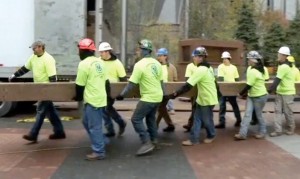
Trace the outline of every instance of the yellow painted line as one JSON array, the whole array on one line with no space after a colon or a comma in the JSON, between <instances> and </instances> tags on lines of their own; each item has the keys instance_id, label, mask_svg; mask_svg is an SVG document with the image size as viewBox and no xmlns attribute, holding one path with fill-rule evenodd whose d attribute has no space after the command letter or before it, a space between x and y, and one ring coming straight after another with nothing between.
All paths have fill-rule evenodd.
<instances>
[{"instance_id":1,"label":"yellow painted line","mask_svg":"<svg viewBox=\"0 0 300 179\"><path fill-rule=\"evenodd\" d=\"M19 123L32 123L36 121L36 120L33 116L32 118L28 118L20 119L15 122ZM62 116L61 119L63 121L70 121L78 119L73 117L67 116ZM50 122L48 118L45 118L44 122Z\"/></svg>"}]
</instances>

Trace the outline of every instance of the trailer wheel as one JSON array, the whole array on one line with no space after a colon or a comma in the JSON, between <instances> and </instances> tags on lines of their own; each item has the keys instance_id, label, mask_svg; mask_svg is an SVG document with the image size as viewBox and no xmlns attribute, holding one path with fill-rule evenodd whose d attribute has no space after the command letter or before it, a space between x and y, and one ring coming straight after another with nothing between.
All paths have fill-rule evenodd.
<instances>
[{"instance_id":1,"label":"trailer wheel","mask_svg":"<svg viewBox=\"0 0 300 179\"><path fill-rule=\"evenodd\" d=\"M16 107L17 103L18 102L10 102L4 101L0 101L0 117L6 116L8 115L12 112L13 112Z\"/></svg>"},{"instance_id":2,"label":"trailer wheel","mask_svg":"<svg viewBox=\"0 0 300 179\"><path fill-rule=\"evenodd\" d=\"M10 114L14 111L17 105L17 102L5 101L0 101L0 117L6 116ZM3 82L5 81L1 81L0 79L0 83Z\"/></svg>"}]
</instances>

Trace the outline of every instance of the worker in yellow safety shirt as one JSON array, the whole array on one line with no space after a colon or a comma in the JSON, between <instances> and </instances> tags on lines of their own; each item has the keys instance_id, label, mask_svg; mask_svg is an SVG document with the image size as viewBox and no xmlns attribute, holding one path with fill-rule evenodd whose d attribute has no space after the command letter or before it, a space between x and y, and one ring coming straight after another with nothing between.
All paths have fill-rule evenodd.
<instances>
[{"instance_id":1,"label":"worker in yellow safety shirt","mask_svg":"<svg viewBox=\"0 0 300 179\"><path fill-rule=\"evenodd\" d=\"M188 64L186 68L185 75L185 80L188 80L192 75L197 68L200 62L199 60L193 52L192 55L193 62ZM193 123L193 119L195 108L196 103L195 102L196 98L192 97L190 98L191 102L191 106L192 108L191 112L192 111L188 120L188 123L184 125L183 126L184 130L185 128L187 133L188 132L191 130Z\"/></svg>"},{"instance_id":2,"label":"worker in yellow safety shirt","mask_svg":"<svg viewBox=\"0 0 300 179\"><path fill-rule=\"evenodd\" d=\"M33 79L34 83L44 83L55 82L57 81L56 70L56 63L54 58L50 54L45 51L45 43L41 41L36 41L29 47L33 49L34 54L30 56L30 57L24 66L23 66L12 75L8 80L9 82L16 78L21 76L25 74L30 71L34 72L33 73ZM47 100L45 101L38 101L36 111L37 111L36 120L31 130L28 134L23 136L23 139L34 142L37 142L39 132L47 115L53 127L53 131L54 133L49 136L49 139L62 139L66 138L66 137L62 123L57 111L54 106L52 101Z\"/></svg>"},{"instance_id":3,"label":"worker in yellow safety shirt","mask_svg":"<svg viewBox=\"0 0 300 179\"><path fill-rule=\"evenodd\" d=\"M105 65L108 70L108 78L110 82L125 82L127 81L125 69L122 63L121 62L112 51L113 50L110 44L106 42L102 42L99 44L99 48L98 50L100 54L100 58L103 60ZM113 106L113 105L115 101L116 100L110 97L107 100L107 104L106 109L104 112L104 123L107 130L106 136L108 137L112 137L116 135L112 121L112 119L118 124L119 128L118 136L120 136L124 133L126 125L126 122Z\"/></svg>"},{"instance_id":4,"label":"worker in yellow safety shirt","mask_svg":"<svg viewBox=\"0 0 300 179\"><path fill-rule=\"evenodd\" d=\"M169 101L168 99L163 99L163 100L159 106L158 111L158 115L156 121L158 127L162 118L164 119L167 125L167 127L162 130L165 132L172 132L175 130L175 126L172 121L170 117L167 109L167 105ZM170 73L175 73L172 71L169 73L169 71L174 69L175 67L167 61L168 57L168 50L165 48L160 48L157 52L157 57L158 61L162 64L163 82L168 82L169 80L169 76L173 75L171 74Z\"/></svg>"},{"instance_id":5,"label":"worker in yellow safety shirt","mask_svg":"<svg viewBox=\"0 0 300 179\"><path fill-rule=\"evenodd\" d=\"M294 104L294 97L296 93L295 83L297 72L293 68L293 63L289 61L287 57L291 55L289 47L283 45L278 51L278 60L279 64L276 77L273 82L272 86L268 89L269 93L271 93L276 90L275 107L274 130L270 135L272 137L276 137L281 135L284 133L288 135L293 135L295 131L295 121L293 112L292 107L293 102ZM287 128L285 132L282 125L282 119L283 115L285 116L287 122L286 124Z\"/></svg>"},{"instance_id":6,"label":"worker in yellow safety shirt","mask_svg":"<svg viewBox=\"0 0 300 179\"><path fill-rule=\"evenodd\" d=\"M193 51L192 55L194 58L198 58L199 66L193 73L182 87L178 89L173 93L168 95L169 98L174 99L182 94L187 92L193 88L193 86L197 85L198 92L196 101L195 110L193 118L194 118L192 127L189 139L182 142L182 145L187 146L191 146L200 143L200 132L202 124L206 130L207 135L203 142L206 143L212 143L216 135L213 118L213 109L216 104L218 104L218 92L216 83L213 69L207 61L206 59L208 55L207 50L203 47L198 47Z\"/></svg>"},{"instance_id":7,"label":"worker in yellow safety shirt","mask_svg":"<svg viewBox=\"0 0 300 179\"><path fill-rule=\"evenodd\" d=\"M262 114L264 107L267 101L268 95L267 90L265 86L265 72L263 63L261 55L256 51L251 51L247 54L248 64L251 67L247 73L247 77L246 85L237 95L240 97L247 95L246 108L243 120L242 120L240 129L238 134L235 134L234 137L237 141L239 140L243 140L247 139L248 133L249 125L252 119L252 114L255 109L255 114L258 120L259 125L257 134L254 137L257 139L263 139L265 136L267 131L266 127L266 123L264 118Z\"/></svg>"},{"instance_id":8,"label":"worker in yellow safety shirt","mask_svg":"<svg viewBox=\"0 0 300 179\"><path fill-rule=\"evenodd\" d=\"M255 109L253 110L252 119L250 123L251 125L255 125L258 124L258 120L256 116ZM269 74L267 67L264 66L264 77L265 81L269 81L269 77L270 79ZM252 67L250 65L247 69L246 73L249 77L248 73Z\"/></svg>"},{"instance_id":9,"label":"worker in yellow safety shirt","mask_svg":"<svg viewBox=\"0 0 300 179\"><path fill-rule=\"evenodd\" d=\"M107 104L107 97L110 96L110 88L109 81L107 75L107 70L102 60L94 56L96 49L95 45L93 40L86 38L81 40L78 44L79 56L81 60L78 66L76 81L76 95L73 100L79 101L83 101L84 105L82 122L85 129L90 139L91 143L92 153L86 155L86 160L101 160L105 158L105 146L108 140L104 135L102 131L102 125L103 115L105 108Z\"/></svg>"},{"instance_id":10,"label":"worker in yellow safety shirt","mask_svg":"<svg viewBox=\"0 0 300 179\"><path fill-rule=\"evenodd\" d=\"M239 81L239 74L236 66L232 64L231 65L230 59L231 61L231 54L226 51L222 53L221 58L224 62L218 66L218 72L217 77L218 75L218 81L230 82L234 82ZM219 128L225 128L225 124L226 105L226 101L227 101L231 104L236 120L235 124L234 125L235 127L239 127L241 122L241 118L240 111L237 101L236 96L222 96L220 101L219 118L219 124L214 127Z\"/></svg>"},{"instance_id":11,"label":"worker in yellow safety shirt","mask_svg":"<svg viewBox=\"0 0 300 179\"><path fill-rule=\"evenodd\" d=\"M155 59L150 56L153 50L152 42L146 39L139 41L139 48L142 59L138 61L135 65L131 76L127 85L123 90L116 98L118 100L123 100L126 95L134 88L138 86L140 93L141 97L138 103L131 119L135 131L139 134L142 145L137 151L136 155L140 156L148 153L152 151L157 143L157 127L155 117L157 109L163 98L163 82L162 65ZM147 128L146 130L143 120L145 117Z\"/></svg>"}]
</instances>

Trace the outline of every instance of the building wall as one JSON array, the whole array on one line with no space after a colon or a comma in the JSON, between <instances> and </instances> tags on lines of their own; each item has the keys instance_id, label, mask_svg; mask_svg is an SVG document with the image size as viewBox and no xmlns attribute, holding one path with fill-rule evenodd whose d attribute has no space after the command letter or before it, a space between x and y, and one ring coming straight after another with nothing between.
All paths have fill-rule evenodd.
<instances>
[{"instance_id":1,"label":"building wall","mask_svg":"<svg viewBox=\"0 0 300 179\"><path fill-rule=\"evenodd\" d=\"M282 11L285 15L288 20L292 20L295 16L300 4L300 0L258 0L259 3L263 5L263 9L266 10L266 9L277 10Z\"/></svg>"},{"instance_id":2,"label":"building wall","mask_svg":"<svg viewBox=\"0 0 300 179\"><path fill-rule=\"evenodd\" d=\"M77 66L80 60L79 61L77 46L78 41L86 35L86 1L80 0L39 0L35 2L35 40L43 40L46 44L46 50L53 55L56 59L59 74L76 74Z\"/></svg>"}]
</instances>

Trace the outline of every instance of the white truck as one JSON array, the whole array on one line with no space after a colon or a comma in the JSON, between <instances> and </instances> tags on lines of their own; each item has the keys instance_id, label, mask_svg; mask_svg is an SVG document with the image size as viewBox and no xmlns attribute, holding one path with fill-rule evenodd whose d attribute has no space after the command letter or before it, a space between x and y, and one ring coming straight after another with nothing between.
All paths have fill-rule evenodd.
<instances>
[{"instance_id":1,"label":"white truck","mask_svg":"<svg viewBox=\"0 0 300 179\"><path fill-rule=\"evenodd\" d=\"M156 24L180 24L183 1L179 0L167 0L163 1L159 0L152 1L144 0L124 0L120 1L114 0L24 0L9 0L0 2L0 18L1 22L0 33L1 38L0 49L0 82L7 82L9 76L13 74L16 70L25 64L32 51L29 47L35 40L42 40L46 45L46 51L53 55L56 60L58 79L62 81L74 80L76 73L79 61L77 46L78 41L86 36L95 40L96 45L101 41L108 41L113 46L116 53L121 55L121 60L125 63L126 46L131 44L130 49L135 49L135 44L140 36L142 30L142 26L150 22ZM12 112L17 105L31 103L29 102L0 102L0 117ZM17 79L20 82L25 82L32 81L32 74L28 73L22 77ZM119 34L120 24L123 32ZM132 12L127 14L127 8ZM127 43L127 34L130 36ZM127 19L129 20L127 29ZM130 3L130 7L126 6Z\"/></svg>"},{"instance_id":2,"label":"white truck","mask_svg":"<svg viewBox=\"0 0 300 179\"><path fill-rule=\"evenodd\" d=\"M25 0L10 0L0 2L0 19L1 25L0 32L1 36L0 51L0 82L7 82L8 77L14 73L18 68L24 65L28 58L32 54L32 50L28 47L36 40L43 40L46 44L46 51L53 55L56 60L57 66L57 72L59 80L65 81L74 79L79 61L77 53L77 44L78 40L86 36L86 16L87 12L86 5L86 1L80 0ZM0 102L0 117L6 115L14 110L17 105L22 103L16 102ZM32 81L32 74L30 72L17 80L20 82ZM26 102L27 104L31 102Z\"/></svg>"}]
</instances>

